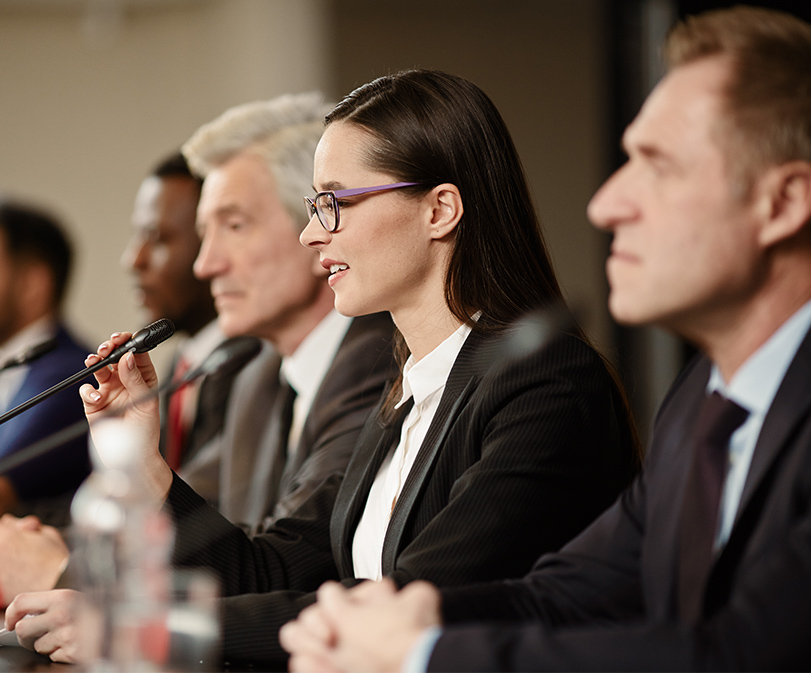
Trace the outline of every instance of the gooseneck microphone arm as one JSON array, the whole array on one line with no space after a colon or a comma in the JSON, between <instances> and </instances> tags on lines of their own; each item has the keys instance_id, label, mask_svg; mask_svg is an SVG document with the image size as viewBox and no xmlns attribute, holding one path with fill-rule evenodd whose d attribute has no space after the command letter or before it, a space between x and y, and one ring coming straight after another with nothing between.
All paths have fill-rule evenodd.
<instances>
[{"instance_id":1,"label":"gooseneck microphone arm","mask_svg":"<svg viewBox=\"0 0 811 673\"><path fill-rule=\"evenodd\" d=\"M102 412L99 419L120 416L128 409L155 398L164 393L169 394L191 383L200 377L210 375L225 367L241 368L257 355L262 348L261 341L253 337L241 336L230 338L217 347L198 368L188 373L181 379L177 381L170 380L153 389L140 398L130 402L122 409L108 413ZM15 453L0 459L0 475L12 469L52 450L66 442L76 438L87 432L88 426L87 420L83 419Z\"/></svg>"},{"instance_id":2,"label":"gooseneck microphone arm","mask_svg":"<svg viewBox=\"0 0 811 673\"><path fill-rule=\"evenodd\" d=\"M66 388L86 378L91 374L108 365L118 362L123 355L130 352L142 353L150 350L170 337L175 332L174 324L166 318L162 318L135 333L127 342L114 350L106 357L97 363L82 370L5 413L0 416L0 424L4 423Z\"/></svg>"}]
</instances>

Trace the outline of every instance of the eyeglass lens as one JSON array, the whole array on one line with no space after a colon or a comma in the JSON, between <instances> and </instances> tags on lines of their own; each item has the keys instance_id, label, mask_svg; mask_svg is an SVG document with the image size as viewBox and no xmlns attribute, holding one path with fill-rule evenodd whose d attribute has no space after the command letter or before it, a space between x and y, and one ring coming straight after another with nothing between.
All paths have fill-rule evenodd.
<instances>
[{"instance_id":1,"label":"eyeglass lens","mask_svg":"<svg viewBox=\"0 0 811 673\"><path fill-rule=\"evenodd\" d=\"M315 200L315 206L319 219L325 228L329 231L335 231L337 219L336 214L337 205L335 202L334 195L330 193L322 193L317 196Z\"/></svg>"}]
</instances>

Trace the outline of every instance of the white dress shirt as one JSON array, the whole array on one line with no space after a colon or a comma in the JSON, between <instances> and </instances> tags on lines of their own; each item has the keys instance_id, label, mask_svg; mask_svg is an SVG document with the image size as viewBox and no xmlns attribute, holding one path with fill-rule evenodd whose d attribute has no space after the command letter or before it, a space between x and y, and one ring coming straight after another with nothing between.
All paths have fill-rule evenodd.
<instances>
[{"instance_id":1,"label":"white dress shirt","mask_svg":"<svg viewBox=\"0 0 811 673\"><path fill-rule=\"evenodd\" d=\"M288 441L288 455L293 452L298 444L303 427L315 397L353 320L332 309L307 336L292 355L284 358L281 365L281 372L288 384L296 391L291 428Z\"/></svg>"},{"instance_id":2,"label":"white dress shirt","mask_svg":"<svg viewBox=\"0 0 811 673\"><path fill-rule=\"evenodd\" d=\"M227 339L220 329L216 319L201 329L192 337L186 336L176 348L175 369L171 375L178 378L182 370L183 375L195 371L218 346ZM173 394L180 395L181 404L180 409L183 427L187 433L192 428L196 418L199 394L203 379L198 379L191 384L185 386Z\"/></svg>"},{"instance_id":3,"label":"white dress shirt","mask_svg":"<svg viewBox=\"0 0 811 673\"><path fill-rule=\"evenodd\" d=\"M406 363L403 372L403 392L398 408L413 397L414 405L403 422L399 443L393 453L383 462L370 491L363 514L354 535L352 551L355 577L377 580L382 579L382 549L391 514L440 402L451 369L471 329L468 325L462 325L430 353L417 362L410 356Z\"/></svg>"}]
</instances>

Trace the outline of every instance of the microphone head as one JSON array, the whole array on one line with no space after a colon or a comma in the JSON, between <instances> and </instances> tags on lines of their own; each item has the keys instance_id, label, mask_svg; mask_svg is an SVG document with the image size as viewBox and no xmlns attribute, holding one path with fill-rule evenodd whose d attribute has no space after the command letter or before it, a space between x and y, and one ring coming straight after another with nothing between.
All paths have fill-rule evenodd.
<instances>
[{"instance_id":1,"label":"microphone head","mask_svg":"<svg viewBox=\"0 0 811 673\"><path fill-rule=\"evenodd\" d=\"M237 370L244 366L262 350L262 341L256 337L246 336L237 336L228 339L215 348L203 362L188 378L196 378L202 375L210 375L227 367L230 370Z\"/></svg>"},{"instance_id":2,"label":"microphone head","mask_svg":"<svg viewBox=\"0 0 811 673\"><path fill-rule=\"evenodd\" d=\"M133 336L133 340L135 344L134 352L141 353L151 350L159 344L171 337L175 331L175 327L172 321L166 318L162 318L145 327Z\"/></svg>"}]
</instances>

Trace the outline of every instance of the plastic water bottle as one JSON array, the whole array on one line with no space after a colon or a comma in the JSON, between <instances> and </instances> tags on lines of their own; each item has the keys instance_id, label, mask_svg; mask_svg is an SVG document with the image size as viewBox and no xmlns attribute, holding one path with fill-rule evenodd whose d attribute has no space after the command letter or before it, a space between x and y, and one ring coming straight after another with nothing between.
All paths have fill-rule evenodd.
<instances>
[{"instance_id":1,"label":"plastic water bottle","mask_svg":"<svg viewBox=\"0 0 811 673\"><path fill-rule=\"evenodd\" d=\"M74 580L86 597L79 618L80 627L87 637L91 671L161 671L169 656L168 612L172 580L169 566L173 535L170 519L149 498L138 469L142 441L122 421L109 419L98 423L90 448L93 471L77 491L71 506L74 546L70 567Z\"/></svg>"}]
</instances>

